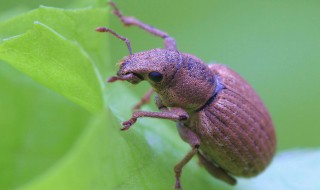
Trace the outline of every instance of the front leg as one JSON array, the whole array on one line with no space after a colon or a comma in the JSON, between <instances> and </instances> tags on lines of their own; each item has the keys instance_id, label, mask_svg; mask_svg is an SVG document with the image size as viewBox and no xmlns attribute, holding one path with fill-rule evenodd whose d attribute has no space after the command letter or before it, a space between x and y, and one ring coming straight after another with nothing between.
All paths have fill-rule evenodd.
<instances>
[{"instance_id":1,"label":"front leg","mask_svg":"<svg viewBox=\"0 0 320 190\"><path fill-rule=\"evenodd\" d=\"M138 118L143 117L148 117L165 119L169 119L175 121L181 121L186 120L190 117L189 116L187 113L187 112L180 108L171 108L173 109L167 109L160 111L162 112L157 112L139 111L134 111L131 118L129 120L122 123L123 127L121 130L127 130L136 122Z\"/></svg>"},{"instance_id":2,"label":"front leg","mask_svg":"<svg viewBox=\"0 0 320 190\"><path fill-rule=\"evenodd\" d=\"M114 2L110 1L109 3L113 8L113 12L121 21L124 25L129 26L137 26L146 31L156 36L160 37L164 39L164 44L166 49L175 50L177 50L176 43L175 39L171 37L165 32L144 23L134 17L123 16L122 14Z\"/></svg>"}]
</instances>

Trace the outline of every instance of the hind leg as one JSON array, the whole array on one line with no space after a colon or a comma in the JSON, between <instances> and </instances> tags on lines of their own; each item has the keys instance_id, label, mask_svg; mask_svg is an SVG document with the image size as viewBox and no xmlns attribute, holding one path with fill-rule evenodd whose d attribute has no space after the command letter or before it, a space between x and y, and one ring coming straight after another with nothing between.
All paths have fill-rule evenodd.
<instances>
[{"instance_id":1,"label":"hind leg","mask_svg":"<svg viewBox=\"0 0 320 190\"><path fill-rule=\"evenodd\" d=\"M197 154L199 146L200 146L200 140L195 133L181 123L178 123L177 126L179 134L184 141L188 143L191 147L192 148L179 163L175 165L174 169L176 181L175 184L175 190L182 190L182 185L181 187L180 179L183 167L191 160L193 156Z\"/></svg>"},{"instance_id":2,"label":"hind leg","mask_svg":"<svg viewBox=\"0 0 320 190\"><path fill-rule=\"evenodd\" d=\"M200 163L204 166L209 173L216 178L217 178L231 185L235 185L236 183L236 179L229 175L225 170L220 167L215 165L211 162L206 159L199 151L198 154L198 155Z\"/></svg>"}]
</instances>

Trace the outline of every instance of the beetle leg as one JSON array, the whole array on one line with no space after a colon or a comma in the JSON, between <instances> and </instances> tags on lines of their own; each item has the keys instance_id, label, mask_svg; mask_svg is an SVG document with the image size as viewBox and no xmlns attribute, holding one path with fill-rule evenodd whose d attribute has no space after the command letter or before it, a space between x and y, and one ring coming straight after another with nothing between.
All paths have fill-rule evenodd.
<instances>
[{"instance_id":1,"label":"beetle leg","mask_svg":"<svg viewBox=\"0 0 320 190\"><path fill-rule=\"evenodd\" d=\"M198 149L200 145L200 140L194 132L185 126L181 123L177 123L178 131L181 137L185 142L189 143L192 148L193 149L189 152L187 154L177 165L175 165L174 169L176 180L175 185L175 189L182 189L180 181L181 173L182 173L182 169L192 158L198 151Z\"/></svg>"},{"instance_id":2,"label":"beetle leg","mask_svg":"<svg viewBox=\"0 0 320 190\"><path fill-rule=\"evenodd\" d=\"M171 37L165 32L146 24L142 22L134 17L123 16L114 2L110 1L109 3L113 8L114 9L113 12L121 21L125 26L129 26L133 25L137 26L146 31L156 36L160 37L164 39L164 44L166 49L177 50L176 45L175 39Z\"/></svg>"},{"instance_id":3,"label":"beetle leg","mask_svg":"<svg viewBox=\"0 0 320 190\"><path fill-rule=\"evenodd\" d=\"M123 127L121 130L127 130L136 122L138 118L143 117L150 117L155 118L168 119L176 121L181 121L186 120L190 117L189 116L183 109L179 108L171 108L173 109L164 110L161 112L157 112L139 111L134 111L131 118L129 120L122 123Z\"/></svg>"},{"instance_id":4,"label":"beetle leg","mask_svg":"<svg viewBox=\"0 0 320 190\"><path fill-rule=\"evenodd\" d=\"M191 151L189 151L185 157L177 164L175 165L174 169L176 180L175 185L175 189L180 190L182 189L181 185L180 180L182 169L192 158L198 151L198 147L193 147Z\"/></svg>"},{"instance_id":5,"label":"beetle leg","mask_svg":"<svg viewBox=\"0 0 320 190\"><path fill-rule=\"evenodd\" d=\"M142 107L141 106L150 102L150 99L153 93L154 93L154 89L152 87L141 99L133 108L133 110L138 110Z\"/></svg>"},{"instance_id":6,"label":"beetle leg","mask_svg":"<svg viewBox=\"0 0 320 190\"><path fill-rule=\"evenodd\" d=\"M132 51L130 41L129 39L122 36L121 36L112 30L108 28L103 27L99 27L95 29L97 30L95 31L100 32L108 32L110 33L119 39L125 42L129 51L130 55L132 55Z\"/></svg>"},{"instance_id":7,"label":"beetle leg","mask_svg":"<svg viewBox=\"0 0 320 190\"><path fill-rule=\"evenodd\" d=\"M189 128L182 123L177 123L177 127L180 137L192 147L199 147L200 145L200 140L198 136Z\"/></svg>"},{"instance_id":8,"label":"beetle leg","mask_svg":"<svg viewBox=\"0 0 320 190\"><path fill-rule=\"evenodd\" d=\"M200 163L204 166L209 173L216 178L217 178L224 181L225 182L231 185L235 185L236 183L236 179L228 174L224 169L220 167L215 165L211 162L206 159L199 151L198 154L198 155Z\"/></svg>"}]
</instances>

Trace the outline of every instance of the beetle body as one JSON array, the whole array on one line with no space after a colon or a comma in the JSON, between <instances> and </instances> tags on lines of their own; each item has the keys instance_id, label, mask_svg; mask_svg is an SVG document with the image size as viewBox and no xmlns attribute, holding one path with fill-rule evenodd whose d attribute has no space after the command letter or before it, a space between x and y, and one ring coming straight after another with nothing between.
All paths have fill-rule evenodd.
<instances>
[{"instance_id":1,"label":"beetle body","mask_svg":"<svg viewBox=\"0 0 320 190\"><path fill-rule=\"evenodd\" d=\"M154 49L132 54L129 40L104 27L96 28L100 32L110 32L118 38L126 42L131 55L122 58L117 76L112 77L107 81L112 82L119 80L137 84L145 79L153 87L135 107L137 109L148 101L153 91L157 94L156 103L161 112L149 112L136 110L128 121L122 122L123 130L128 130L140 117L148 117L169 119L177 122L178 131L182 139L188 143L192 149L174 168L176 180L175 189L181 189L180 178L183 167L197 154L201 164L205 167L210 174L232 185L237 184L233 176L252 177L263 171L271 161L276 149L276 142L275 133L271 118L262 101L250 85L239 75L224 65L218 64L206 64L200 59L192 55L178 51L174 39L170 37L164 32L143 23L133 17L124 17L112 1L114 12L126 26L135 25L151 33L164 39L165 49Z\"/></svg>"},{"instance_id":2,"label":"beetle body","mask_svg":"<svg viewBox=\"0 0 320 190\"><path fill-rule=\"evenodd\" d=\"M142 80L146 80L152 85L160 100L162 105L166 107L178 107L183 109L189 114L189 119L185 121L179 121L180 126L186 127L193 131L201 141L200 152L206 159L213 163L218 165L231 174L237 176L249 177L254 176L261 172L270 162L275 151L275 135L272 121L266 108L263 103L250 85L239 75L224 65L218 64L206 64L198 58L192 55L175 51L163 49L155 49L134 54L124 58L121 64L118 76L123 76L129 73L133 73L139 77L128 81L134 84L138 83ZM163 80L159 82L154 82L148 78L149 71L163 73Z\"/></svg>"}]
</instances>

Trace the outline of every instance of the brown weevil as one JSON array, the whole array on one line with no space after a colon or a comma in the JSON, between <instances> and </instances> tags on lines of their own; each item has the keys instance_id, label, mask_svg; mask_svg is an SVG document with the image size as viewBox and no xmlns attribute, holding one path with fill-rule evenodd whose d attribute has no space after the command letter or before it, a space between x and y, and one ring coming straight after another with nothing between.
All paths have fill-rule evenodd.
<instances>
[{"instance_id":1,"label":"brown weevil","mask_svg":"<svg viewBox=\"0 0 320 190\"><path fill-rule=\"evenodd\" d=\"M127 130L141 117L148 117L169 119L177 122L177 128L181 138L191 146L191 150L186 155L174 168L176 181L174 189L181 189L180 178L182 169L191 159L194 155L198 156L200 164L213 176L231 185L236 185L236 179L232 176L247 177L254 177L263 171L271 161L276 149L276 139L273 124L267 109L259 97L250 85L238 74L223 64L206 64L200 59L190 54L179 52L174 39L164 32L148 25L133 17L124 17L115 4L111 2L109 3L113 8L113 12L125 26L136 26L156 36L163 38L164 42L164 49L159 48L132 54L130 41L109 29L102 27L95 29L100 32L109 32L118 38L126 42L130 55L124 57L120 64L120 68L116 76L109 78L108 82L121 81L127 81L133 84L137 84L143 80L148 81L152 87L136 106L132 116L129 120L122 123L122 130ZM160 112L138 111L143 104L147 103L154 92L156 93L155 102Z\"/></svg>"}]
</instances>

